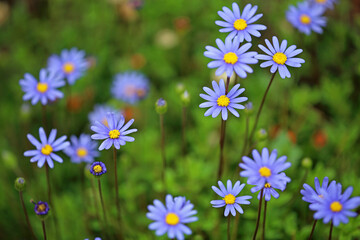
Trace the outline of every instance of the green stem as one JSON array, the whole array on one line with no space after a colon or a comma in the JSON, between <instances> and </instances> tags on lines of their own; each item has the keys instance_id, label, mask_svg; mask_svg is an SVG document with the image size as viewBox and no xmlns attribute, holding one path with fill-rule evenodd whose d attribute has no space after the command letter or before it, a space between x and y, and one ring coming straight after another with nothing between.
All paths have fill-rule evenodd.
<instances>
[{"instance_id":1,"label":"green stem","mask_svg":"<svg viewBox=\"0 0 360 240\"><path fill-rule=\"evenodd\" d=\"M264 209L263 224L262 239L263 240L265 239L265 234L266 218L267 206L267 202L265 199L264 204Z\"/></svg>"},{"instance_id":2,"label":"green stem","mask_svg":"<svg viewBox=\"0 0 360 240\"><path fill-rule=\"evenodd\" d=\"M227 239L230 240L231 239L230 230L230 222L231 218L230 215L226 218L228 218L227 225Z\"/></svg>"},{"instance_id":3,"label":"green stem","mask_svg":"<svg viewBox=\"0 0 360 240\"><path fill-rule=\"evenodd\" d=\"M317 220L314 219L314 221L310 235L308 239L309 240L311 240L316 226Z\"/></svg>"},{"instance_id":4,"label":"green stem","mask_svg":"<svg viewBox=\"0 0 360 240\"><path fill-rule=\"evenodd\" d=\"M118 189L118 185L117 168L117 152L114 146L113 149L113 154L114 166L114 170L115 192L115 197L117 212L117 219L119 222L120 223L121 216L120 209L119 198Z\"/></svg>"},{"instance_id":5,"label":"green stem","mask_svg":"<svg viewBox=\"0 0 360 240\"><path fill-rule=\"evenodd\" d=\"M107 219L105 207L102 193L101 186L100 178L98 178L98 184L99 194L101 202L103 212L104 220L106 226L107 228Z\"/></svg>"},{"instance_id":6,"label":"green stem","mask_svg":"<svg viewBox=\"0 0 360 240\"><path fill-rule=\"evenodd\" d=\"M162 179L164 187L164 192L166 192L166 182L165 178L166 168L167 164L166 163L165 143L165 136L164 119L164 115L162 114L160 114L160 125L161 143L161 154L163 166L162 177Z\"/></svg>"},{"instance_id":7,"label":"green stem","mask_svg":"<svg viewBox=\"0 0 360 240\"><path fill-rule=\"evenodd\" d=\"M21 204L23 209L27 224L33 238L34 239L36 240L37 239L34 233L30 222L28 216L26 208L24 203L22 191L19 191L19 193Z\"/></svg>"},{"instance_id":8,"label":"green stem","mask_svg":"<svg viewBox=\"0 0 360 240\"><path fill-rule=\"evenodd\" d=\"M46 232L45 223L43 219L42 221L42 226L43 232L44 240L47 240Z\"/></svg>"},{"instance_id":9,"label":"green stem","mask_svg":"<svg viewBox=\"0 0 360 240\"><path fill-rule=\"evenodd\" d=\"M186 109L185 105L182 109L182 155L185 156L186 154Z\"/></svg>"},{"instance_id":10,"label":"green stem","mask_svg":"<svg viewBox=\"0 0 360 240\"><path fill-rule=\"evenodd\" d=\"M275 76L277 72L278 71L274 72L271 78L264 95L261 102L259 109L256 116L255 122L250 135L249 140L250 145L251 145L254 134L256 129L261 112L268 93L271 85Z\"/></svg>"},{"instance_id":11,"label":"green stem","mask_svg":"<svg viewBox=\"0 0 360 240\"><path fill-rule=\"evenodd\" d=\"M332 238L333 225L333 221L331 221L330 229L329 236L329 240L333 239Z\"/></svg>"},{"instance_id":12,"label":"green stem","mask_svg":"<svg viewBox=\"0 0 360 240\"><path fill-rule=\"evenodd\" d=\"M253 236L253 240L257 239L256 238L257 233L258 231L260 219L261 211L262 202L263 196L263 192L264 188L262 188L260 194L260 198L259 202L258 213L256 225L255 231Z\"/></svg>"}]
</instances>

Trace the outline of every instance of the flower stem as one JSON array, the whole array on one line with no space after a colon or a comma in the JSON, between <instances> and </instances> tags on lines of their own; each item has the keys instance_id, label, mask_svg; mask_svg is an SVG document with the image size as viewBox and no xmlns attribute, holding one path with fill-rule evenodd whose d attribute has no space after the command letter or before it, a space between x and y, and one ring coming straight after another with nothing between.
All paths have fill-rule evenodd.
<instances>
[{"instance_id":1,"label":"flower stem","mask_svg":"<svg viewBox=\"0 0 360 240\"><path fill-rule=\"evenodd\" d=\"M278 71L274 72L271 78L264 95L261 102L259 109L256 116L255 122L250 135L249 140L250 145L251 145L254 134L256 129L261 112L264 105L265 100L269 91L270 87L277 72Z\"/></svg>"},{"instance_id":2,"label":"flower stem","mask_svg":"<svg viewBox=\"0 0 360 240\"><path fill-rule=\"evenodd\" d=\"M231 218L229 214L227 224L227 239L230 240L231 239L230 230L230 222Z\"/></svg>"},{"instance_id":3,"label":"flower stem","mask_svg":"<svg viewBox=\"0 0 360 240\"><path fill-rule=\"evenodd\" d=\"M46 132L48 130L47 127L47 116L46 111L47 113L46 109L46 105L41 105L42 107L42 124Z\"/></svg>"},{"instance_id":4,"label":"flower stem","mask_svg":"<svg viewBox=\"0 0 360 240\"><path fill-rule=\"evenodd\" d=\"M308 239L309 240L311 240L316 226L317 220L314 219L314 221L310 235Z\"/></svg>"},{"instance_id":5,"label":"flower stem","mask_svg":"<svg viewBox=\"0 0 360 240\"><path fill-rule=\"evenodd\" d=\"M26 208L24 203L22 191L19 191L19 195L22 206L26 220L27 224L33 238L33 239L37 239L34 233L30 222L28 216Z\"/></svg>"},{"instance_id":6,"label":"flower stem","mask_svg":"<svg viewBox=\"0 0 360 240\"><path fill-rule=\"evenodd\" d=\"M44 240L48 239L47 238L46 233L45 223L43 219L42 221L42 225Z\"/></svg>"},{"instance_id":7,"label":"flower stem","mask_svg":"<svg viewBox=\"0 0 360 240\"><path fill-rule=\"evenodd\" d=\"M114 178L115 184L115 197L117 212L117 218L120 223L121 216L120 211L119 198L118 189L118 185L117 168L117 152L115 148L116 147L113 147L113 151L114 167L114 174L115 180Z\"/></svg>"},{"instance_id":8,"label":"flower stem","mask_svg":"<svg viewBox=\"0 0 360 240\"><path fill-rule=\"evenodd\" d=\"M258 213L256 225L255 231L253 236L253 240L257 239L256 238L257 233L259 226L261 211L262 202L263 196L263 190L264 190L262 187L260 194L260 198L259 202Z\"/></svg>"},{"instance_id":9,"label":"flower stem","mask_svg":"<svg viewBox=\"0 0 360 240\"><path fill-rule=\"evenodd\" d=\"M222 176L224 166L224 158L223 151L225 139L226 131L226 121L221 118L221 122L220 139L220 143L219 141L220 147L220 155L219 164L218 175L218 179L220 180ZM230 77L227 77L225 92L226 95L228 92L229 85L230 81Z\"/></svg>"},{"instance_id":10,"label":"flower stem","mask_svg":"<svg viewBox=\"0 0 360 240\"><path fill-rule=\"evenodd\" d=\"M160 125L161 141L160 145L161 149L161 155L163 164L162 179L164 187L164 193L166 190L166 186L165 175L167 163L166 165L165 145L165 135L164 120L164 116L163 114L159 114L160 118Z\"/></svg>"},{"instance_id":11,"label":"flower stem","mask_svg":"<svg viewBox=\"0 0 360 240\"><path fill-rule=\"evenodd\" d=\"M267 206L267 202L265 199L264 204L264 209L263 224L262 239L263 240L265 239L265 234L266 218Z\"/></svg>"},{"instance_id":12,"label":"flower stem","mask_svg":"<svg viewBox=\"0 0 360 240\"><path fill-rule=\"evenodd\" d=\"M332 238L333 225L333 221L331 221L330 228L329 236L329 240L333 239Z\"/></svg>"},{"instance_id":13,"label":"flower stem","mask_svg":"<svg viewBox=\"0 0 360 240\"><path fill-rule=\"evenodd\" d=\"M185 105L182 109L182 155L185 156L186 154L186 109Z\"/></svg>"},{"instance_id":14,"label":"flower stem","mask_svg":"<svg viewBox=\"0 0 360 240\"><path fill-rule=\"evenodd\" d=\"M100 178L98 178L98 184L99 194L101 202L103 213L105 225L107 226L107 219L105 207L102 193L101 186Z\"/></svg>"}]
</instances>

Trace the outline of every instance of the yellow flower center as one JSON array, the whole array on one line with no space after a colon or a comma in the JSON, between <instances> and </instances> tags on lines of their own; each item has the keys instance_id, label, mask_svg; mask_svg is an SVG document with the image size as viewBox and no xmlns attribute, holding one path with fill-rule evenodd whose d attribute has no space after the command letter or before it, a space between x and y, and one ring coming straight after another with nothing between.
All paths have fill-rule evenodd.
<instances>
[{"instance_id":1,"label":"yellow flower center","mask_svg":"<svg viewBox=\"0 0 360 240\"><path fill-rule=\"evenodd\" d=\"M234 23L233 25L235 29L239 31L240 30L244 30L247 26L247 22L243 19L237 19Z\"/></svg>"},{"instance_id":2,"label":"yellow flower center","mask_svg":"<svg viewBox=\"0 0 360 240\"><path fill-rule=\"evenodd\" d=\"M271 184L269 183L267 183L263 186L266 188L271 188Z\"/></svg>"},{"instance_id":3,"label":"yellow flower center","mask_svg":"<svg viewBox=\"0 0 360 240\"><path fill-rule=\"evenodd\" d=\"M300 17L300 22L303 24L307 25L311 23L311 19L308 15L304 14L303 13Z\"/></svg>"},{"instance_id":4,"label":"yellow flower center","mask_svg":"<svg viewBox=\"0 0 360 240\"><path fill-rule=\"evenodd\" d=\"M341 203L337 201L335 201L331 203L330 207L331 211L335 212L339 212L341 211L343 207Z\"/></svg>"},{"instance_id":5,"label":"yellow flower center","mask_svg":"<svg viewBox=\"0 0 360 240\"><path fill-rule=\"evenodd\" d=\"M52 153L53 149L51 145L47 144L43 147L42 146L41 153L45 155L50 155Z\"/></svg>"},{"instance_id":6,"label":"yellow flower center","mask_svg":"<svg viewBox=\"0 0 360 240\"><path fill-rule=\"evenodd\" d=\"M326 2L328 0L316 0L317 3L321 3L322 4Z\"/></svg>"},{"instance_id":7,"label":"yellow flower center","mask_svg":"<svg viewBox=\"0 0 360 240\"><path fill-rule=\"evenodd\" d=\"M102 122L105 126L109 127L108 122L106 118L106 116L102 121Z\"/></svg>"},{"instance_id":8,"label":"yellow flower center","mask_svg":"<svg viewBox=\"0 0 360 240\"><path fill-rule=\"evenodd\" d=\"M324 198L323 194L319 194L321 195L317 195L319 196L317 197Z\"/></svg>"},{"instance_id":9,"label":"yellow flower center","mask_svg":"<svg viewBox=\"0 0 360 240\"><path fill-rule=\"evenodd\" d=\"M260 175L263 177L270 177L271 175L271 170L269 168L265 167L261 167L259 170Z\"/></svg>"},{"instance_id":10,"label":"yellow flower center","mask_svg":"<svg viewBox=\"0 0 360 240\"><path fill-rule=\"evenodd\" d=\"M229 105L230 101L230 99L225 95L221 95L217 100L217 105L221 107L227 107Z\"/></svg>"},{"instance_id":11,"label":"yellow flower center","mask_svg":"<svg viewBox=\"0 0 360 240\"><path fill-rule=\"evenodd\" d=\"M101 165L96 165L93 167L93 171L96 173L98 173L102 172L102 168Z\"/></svg>"},{"instance_id":12,"label":"yellow flower center","mask_svg":"<svg viewBox=\"0 0 360 240\"><path fill-rule=\"evenodd\" d=\"M111 139L115 139L119 138L120 134L119 130L115 129L110 131L109 132L109 136Z\"/></svg>"},{"instance_id":13,"label":"yellow flower center","mask_svg":"<svg viewBox=\"0 0 360 240\"><path fill-rule=\"evenodd\" d=\"M87 156L88 152L86 148L81 147L77 149L77 153L78 157L83 157Z\"/></svg>"},{"instance_id":14,"label":"yellow flower center","mask_svg":"<svg viewBox=\"0 0 360 240\"><path fill-rule=\"evenodd\" d=\"M277 53L273 55L273 61L278 64L284 65L287 60L287 56L284 53L278 52Z\"/></svg>"},{"instance_id":15,"label":"yellow flower center","mask_svg":"<svg viewBox=\"0 0 360 240\"><path fill-rule=\"evenodd\" d=\"M71 62L66 62L63 66L63 71L67 74L68 74L72 73L75 69L75 68L74 64L70 63Z\"/></svg>"},{"instance_id":16,"label":"yellow flower center","mask_svg":"<svg viewBox=\"0 0 360 240\"><path fill-rule=\"evenodd\" d=\"M37 211L39 212L43 212L47 209L46 208L45 204L40 204L39 206L38 204Z\"/></svg>"},{"instance_id":17,"label":"yellow flower center","mask_svg":"<svg viewBox=\"0 0 360 240\"><path fill-rule=\"evenodd\" d=\"M42 83L40 82L37 84L37 88L38 92L43 93L45 93L48 89L48 84L46 83Z\"/></svg>"},{"instance_id":18,"label":"yellow flower center","mask_svg":"<svg viewBox=\"0 0 360 240\"><path fill-rule=\"evenodd\" d=\"M145 90L143 89L138 89L136 92L139 97L141 97L145 96Z\"/></svg>"},{"instance_id":19,"label":"yellow flower center","mask_svg":"<svg viewBox=\"0 0 360 240\"><path fill-rule=\"evenodd\" d=\"M135 86L131 85L128 85L125 90L125 95L128 96L134 96L132 95L136 94L136 90Z\"/></svg>"},{"instance_id":20,"label":"yellow flower center","mask_svg":"<svg viewBox=\"0 0 360 240\"><path fill-rule=\"evenodd\" d=\"M238 60L238 56L233 52L229 52L225 54L223 58L223 59L225 62L226 63L231 64L235 64Z\"/></svg>"},{"instance_id":21,"label":"yellow flower center","mask_svg":"<svg viewBox=\"0 0 360 240\"><path fill-rule=\"evenodd\" d=\"M236 199L234 195L230 194L226 195L223 199L224 200L226 204L234 204Z\"/></svg>"},{"instance_id":22,"label":"yellow flower center","mask_svg":"<svg viewBox=\"0 0 360 240\"><path fill-rule=\"evenodd\" d=\"M178 224L180 220L177 214L173 213L169 213L166 215L166 219L165 220L168 225L176 225Z\"/></svg>"}]
</instances>

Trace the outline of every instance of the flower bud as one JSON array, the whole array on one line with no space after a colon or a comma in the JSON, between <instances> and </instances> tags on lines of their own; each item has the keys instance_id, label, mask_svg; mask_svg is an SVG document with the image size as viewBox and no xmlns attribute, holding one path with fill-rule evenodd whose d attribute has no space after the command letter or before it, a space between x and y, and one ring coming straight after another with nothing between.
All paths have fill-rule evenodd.
<instances>
[{"instance_id":1,"label":"flower bud","mask_svg":"<svg viewBox=\"0 0 360 240\"><path fill-rule=\"evenodd\" d=\"M245 104L245 110L244 110L247 115L252 115L253 111L253 106L252 102L249 102Z\"/></svg>"},{"instance_id":2,"label":"flower bud","mask_svg":"<svg viewBox=\"0 0 360 240\"><path fill-rule=\"evenodd\" d=\"M178 83L176 86L176 92L179 94L181 94L185 91L185 87L183 83Z\"/></svg>"},{"instance_id":3,"label":"flower bud","mask_svg":"<svg viewBox=\"0 0 360 240\"><path fill-rule=\"evenodd\" d=\"M307 157L303 159L302 159L301 163L302 167L310 169L311 168L313 163L311 159Z\"/></svg>"},{"instance_id":4,"label":"flower bud","mask_svg":"<svg viewBox=\"0 0 360 240\"><path fill-rule=\"evenodd\" d=\"M158 114L162 114L166 113L167 109L167 102L162 98L161 98L157 100L155 106L156 111Z\"/></svg>"},{"instance_id":5,"label":"flower bud","mask_svg":"<svg viewBox=\"0 0 360 240\"><path fill-rule=\"evenodd\" d=\"M24 191L26 186L26 183L24 178L20 177L16 179L15 182L15 189L19 191Z\"/></svg>"},{"instance_id":6,"label":"flower bud","mask_svg":"<svg viewBox=\"0 0 360 240\"><path fill-rule=\"evenodd\" d=\"M190 102L190 96L187 90L185 90L181 95L181 99L182 103L184 106L188 106L188 105Z\"/></svg>"},{"instance_id":7,"label":"flower bud","mask_svg":"<svg viewBox=\"0 0 360 240\"><path fill-rule=\"evenodd\" d=\"M263 140L267 139L268 135L267 131L265 129L261 129L257 131L255 137L255 139L259 141L263 141Z\"/></svg>"}]
</instances>

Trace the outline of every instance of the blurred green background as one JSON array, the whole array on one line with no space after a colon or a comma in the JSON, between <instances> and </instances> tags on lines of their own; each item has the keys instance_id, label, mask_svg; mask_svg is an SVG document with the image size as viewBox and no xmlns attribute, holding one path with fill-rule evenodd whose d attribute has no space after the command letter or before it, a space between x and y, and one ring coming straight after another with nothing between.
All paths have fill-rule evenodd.
<instances>
[{"instance_id":1,"label":"blurred green background","mask_svg":"<svg viewBox=\"0 0 360 240\"><path fill-rule=\"evenodd\" d=\"M215 79L214 71L207 68L208 59L202 55L206 45L215 45L215 38L225 39L227 33L220 33L214 22L220 18L216 13L224 6L230 7L232 1L206 0L157 0L145 1L142 9L135 9L129 2L118 0L101 1L97 0L39 0L15 1L0 1L0 74L1 78L0 101L0 154L1 164L0 185L0 239L30 239L18 194L14 187L15 177L23 176L27 182L24 200L36 235L42 240L41 223L34 213L30 199L39 200L46 199L45 168L40 169L23 156L23 152L33 148L26 138L28 132L38 137L38 129L41 125L41 106L23 102L19 80L28 72L37 76L51 54L59 54L62 49L76 47L85 50L93 63L93 67L71 89L71 99L66 91L66 97L49 106L47 118L52 128L57 128L60 135L91 133L87 116L96 103L107 103L127 112L135 118L135 140L120 149L118 168L122 214L126 239L156 239L155 234L146 228L150 222L146 217L147 205L157 198L163 201L163 186L161 180L161 167L159 118L154 109L156 99L163 96L168 102L168 111L165 115L166 155L169 167L166 172L167 192L177 196L187 196L198 211L199 222L188 224L194 233L188 239L226 239L226 219L222 217L223 209L211 208L210 201L218 198L210 187L216 183L219 148L220 118L203 117L205 110L198 107L202 100L199 96L203 86L210 86L210 81ZM314 177L327 177L342 183L343 187L354 186L354 195L360 195L360 107L360 1L340 0L333 11L327 11L328 22L323 34L306 36L299 33L286 21L285 13L289 5L298 1L255 1L238 2L242 9L246 3L256 4L264 15L258 22L267 26L260 39L253 38L253 50L260 52L256 45L275 35L305 50L300 56L307 61L300 69L291 69L292 79L276 77L269 94L258 127L268 131L268 137L260 141L256 148L278 149L279 155L287 155L292 167L285 171L292 181L278 199L272 199L268 204L267 227L267 239L307 239L311 229L312 213L301 199L299 191L304 181L313 186ZM58 227L56 232L51 215L47 221L48 239L93 239L96 235L105 239L106 235L97 219L101 212L96 189L92 188L94 179L84 174L85 166L72 164L63 154L64 164L55 163L55 168L50 171L54 203L57 209ZM133 107L111 99L110 88L115 73L131 69L138 70L146 74L151 82L150 96ZM223 179L247 181L239 176L237 170L244 138L245 114L241 111L241 118L229 117L225 147L226 169ZM254 73L240 80L246 95L257 110L271 75L268 70L253 65ZM98 159L108 165L108 174L102 178L104 196L113 230L117 230L113 188L113 164L111 152L103 151ZM237 231L238 239L250 239L255 226L258 201L250 191L251 186L247 186L241 193L253 195L252 204L245 207ZM183 106L177 90L181 82L190 93L191 102L187 108L186 155L181 155L181 119ZM360 220L352 218L347 225L342 224L334 229L334 239L360 239ZM326 239L330 227L319 222L313 239ZM313 166L306 168L301 162L306 157L311 158ZM254 116L249 118L252 125Z\"/></svg>"}]
</instances>

